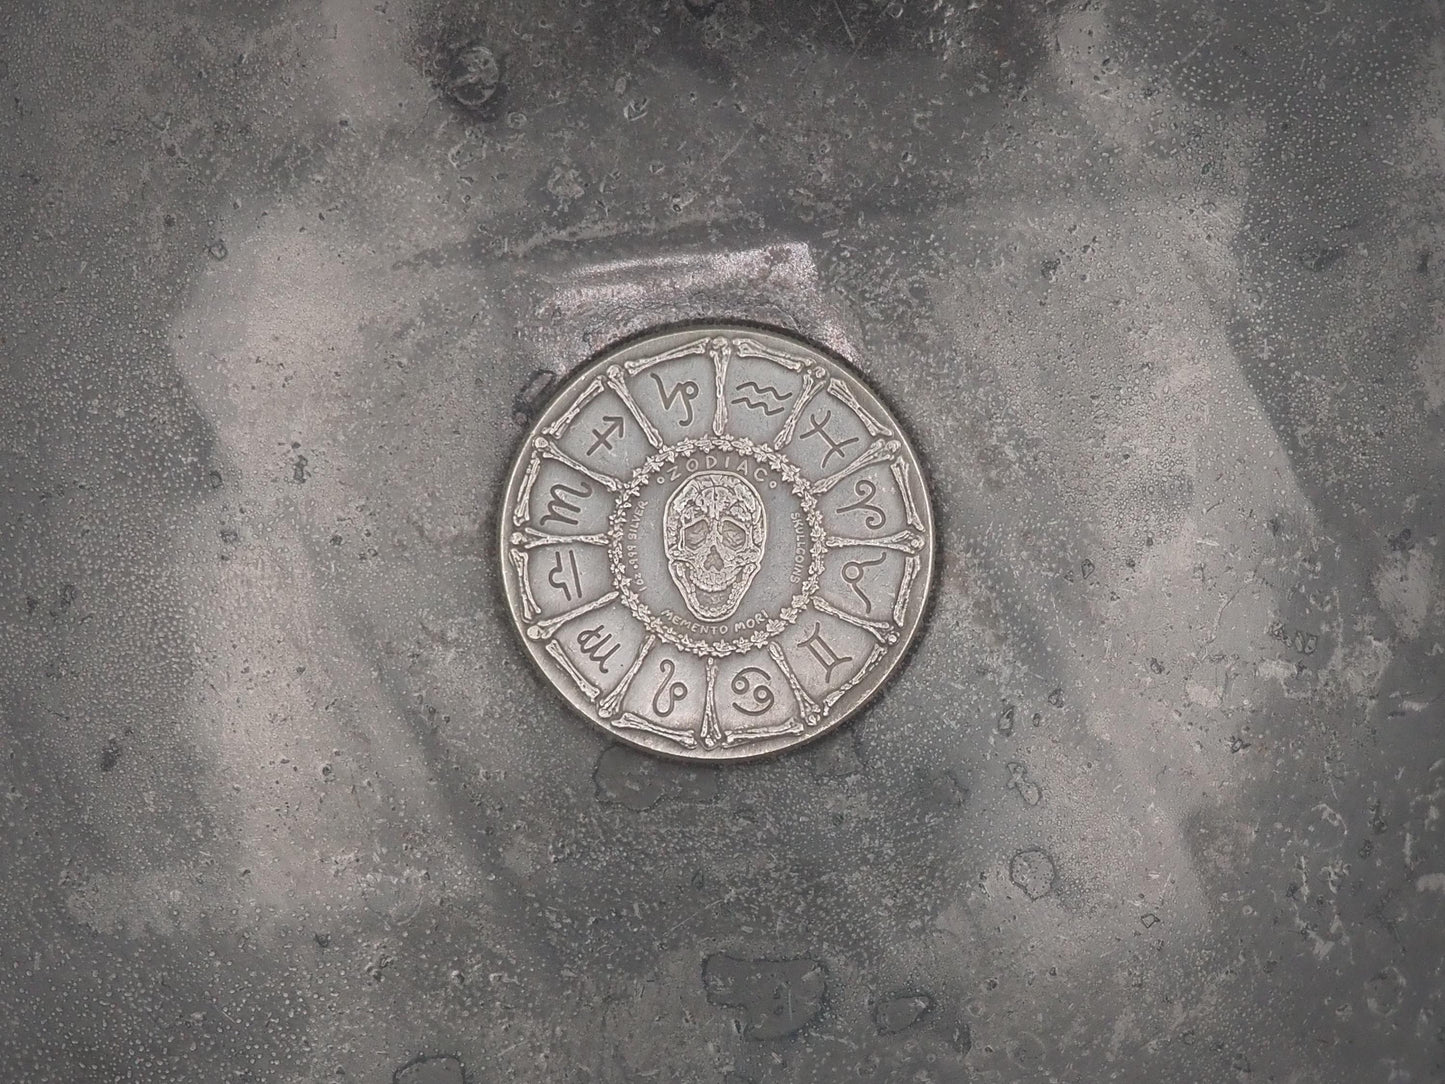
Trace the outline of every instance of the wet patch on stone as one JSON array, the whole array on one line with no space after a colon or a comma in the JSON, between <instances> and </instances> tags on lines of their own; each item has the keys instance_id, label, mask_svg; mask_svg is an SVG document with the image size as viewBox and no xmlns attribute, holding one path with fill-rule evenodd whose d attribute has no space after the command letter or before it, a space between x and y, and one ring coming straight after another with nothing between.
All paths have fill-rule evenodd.
<instances>
[{"instance_id":1,"label":"wet patch on stone","mask_svg":"<svg viewBox=\"0 0 1445 1084\"><path fill-rule=\"evenodd\" d=\"M463 43L451 50L445 68L439 75L438 85L452 100L469 109L478 109L494 96L500 83L501 71L497 57L483 42L472 40Z\"/></svg>"},{"instance_id":2,"label":"wet patch on stone","mask_svg":"<svg viewBox=\"0 0 1445 1084\"><path fill-rule=\"evenodd\" d=\"M470 1084L463 1062L459 1058L449 1055L422 1055L404 1064L394 1071L392 1078L393 1084Z\"/></svg>"},{"instance_id":3,"label":"wet patch on stone","mask_svg":"<svg viewBox=\"0 0 1445 1084\"><path fill-rule=\"evenodd\" d=\"M1006 768L1009 774L1008 788L1015 790L1026 806L1033 806L1038 805L1042 798L1042 791L1040 786L1034 781L1029 778L1027 766L1021 762L1012 761L1007 763Z\"/></svg>"},{"instance_id":4,"label":"wet patch on stone","mask_svg":"<svg viewBox=\"0 0 1445 1084\"><path fill-rule=\"evenodd\" d=\"M849 729L825 738L819 742L810 757L810 770L815 777L821 779L844 779L861 774L865 766L859 752L856 731Z\"/></svg>"},{"instance_id":5,"label":"wet patch on stone","mask_svg":"<svg viewBox=\"0 0 1445 1084\"><path fill-rule=\"evenodd\" d=\"M878 1002L873 1009L873 1020L880 1034L896 1034L914 1026L927 1015L933 1004L932 996L923 993L893 995Z\"/></svg>"},{"instance_id":6,"label":"wet patch on stone","mask_svg":"<svg viewBox=\"0 0 1445 1084\"><path fill-rule=\"evenodd\" d=\"M822 1014L826 989L826 971L821 963L808 957L779 960L759 960L739 959L723 953L716 953L705 959L702 976L707 999L711 1004L740 1010L739 1025L743 1038L759 1041L778 1039L798 1033L816 1021Z\"/></svg>"},{"instance_id":7,"label":"wet patch on stone","mask_svg":"<svg viewBox=\"0 0 1445 1084\"><path fill-rule=\"evenodd\" d=\"M919 771L915 790L923 810L924 823L931 824L950 814L962 809L967 803L971 793L969 787L965 785L957 771L952 768L932 767Z\"/></svg>"},{"instance_id":8,"label":"wet patch on stone","mask_svg":"<svg viewBox=\"0 0 1445 1084\"><path fill-rule=\"evenodd\" d=\"M1400 971L1393 967L1387 967L1376 974L1365 983L1365 1004L1371 1013L1384 1017L1393 1015L1399 1008L1403 998L1406 982Z\"/></svg>"},{"instance_id":9,"label":"wet patch on stone","mask_svg":"<svg viewBox=\"0 0 1445 1084\"><path fill-rule=\"evenodd\" d=\"M721 781L718 769L705 766L687 766L664 761L615 743L602 752L594 769L593 777L598 801L604 804L616 804L635 811L650 809L664 799L693 804L712 802L720 795Z\"/></svg>"},{"instance_id":10,"label":"wet patch on stone","mask_svg":"<svg viewBox=\"0 0 1445 1084\"><path fill-rule=\"evenodd\" d=\"M466 19L461 24L415 42L413 49L413 60L440 98L452 105L467 120L488 122L502 119L508 87L504 77L507 61L504 49L496 42L477 35Z\"/></svg>"},{"instance_id":11,"label":"wet patch on stone","mask_svg":"<svg viewBox=\"0 0 1445 1084\"><path fill-rule=\"evenodd\" d=\"M1056 876L1056 867L1051 857L1041 848L1029 848L1018 852L1011 858L1009 868L1010 880L1015 886L1022 890L1029 900L1036 901L1050 894L1054 888Z\"/></svg>"}]
</instances>

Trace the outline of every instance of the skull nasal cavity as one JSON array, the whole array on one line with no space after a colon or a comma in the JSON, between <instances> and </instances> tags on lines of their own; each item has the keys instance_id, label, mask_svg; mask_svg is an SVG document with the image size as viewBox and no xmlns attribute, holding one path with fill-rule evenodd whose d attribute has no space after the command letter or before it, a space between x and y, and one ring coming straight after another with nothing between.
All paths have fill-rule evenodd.
<instances>
[{"instance_id":1,"label":"skull nasal cavity","mask_svg":"<svg viewBox=\"0 0 1445 1084\"><path fill-rule=\"evenodd\" d=\"M703 562L704 567L710 571L721 571L725 566L725 562L717 546L715 544L710 550Z\"/></svg>"}]
</instances>

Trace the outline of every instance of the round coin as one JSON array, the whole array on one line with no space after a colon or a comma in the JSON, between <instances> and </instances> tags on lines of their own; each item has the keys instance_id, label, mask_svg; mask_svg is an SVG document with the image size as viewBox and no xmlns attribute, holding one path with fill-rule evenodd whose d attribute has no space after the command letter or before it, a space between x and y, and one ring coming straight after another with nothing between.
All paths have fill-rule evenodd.
<instances>
[{"instance_id":1,"label":"round coin","mask_svg":"<svg viewBox=\"0 0 1445 1084\"><path fill-rule=\"evenodd\" d=\"M652 333L604 352L571 378L535 421L510 472L501 521L501 563L508 604L527 649L544 674L584 716L616 738L655 752L695 760L743 759L797 746L835 727L862 707L900 663L920 623L931 584L933 555L932 510L917 456L898 422L848 364L788 334L750 326L716 325Z\"/></svg>"}]
</instances>

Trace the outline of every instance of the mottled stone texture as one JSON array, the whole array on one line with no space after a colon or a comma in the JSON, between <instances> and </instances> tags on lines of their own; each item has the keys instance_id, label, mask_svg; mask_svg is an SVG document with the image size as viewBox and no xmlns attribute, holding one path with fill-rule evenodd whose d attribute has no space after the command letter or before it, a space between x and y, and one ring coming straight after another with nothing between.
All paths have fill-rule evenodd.
<instances>
[{"instance_id":1,"label":"mottled stone texture","mask_svg":"<svg viewBox=\"0 0 1445 1084\"><path fill-rule=\"evenodd\" d=\"M0 574L0 1078L29 1082L745 1082L1109 1080L1424 1084L1445 1079L1445 492L1445 292L1441 273L1445 60L1439 4L1422 0L980 0L349 2L17 2L1 37ZM560 377L601 346L654 325L699 317L782 325L845 354L894 408L926 458L939 523L937 597L912 659L879 701L842 732L778 760L702 772L607 745L534 675L505 618L495 548L500 482L525 425Z\"/></svg>"}]
</instances>

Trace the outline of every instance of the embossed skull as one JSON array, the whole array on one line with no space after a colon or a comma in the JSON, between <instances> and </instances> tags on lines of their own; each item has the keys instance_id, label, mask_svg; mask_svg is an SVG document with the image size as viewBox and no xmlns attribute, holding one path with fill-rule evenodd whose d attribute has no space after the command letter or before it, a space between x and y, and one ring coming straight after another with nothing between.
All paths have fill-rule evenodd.
<instances>
[{"instance_id":1,"label":"embossed skull","mask_svg":"<svg viewBox=\"0 0 1445 1084\"><path fill-rule=\"evenodd\" d=\"M664 546L671 575L692 614L706 621L723 621L734 613L762 565L766 535L766 516L763 501L750 482L735 474L707 470L689 478L668 498L663 515Z\"/></svg>"}]
</instances>

